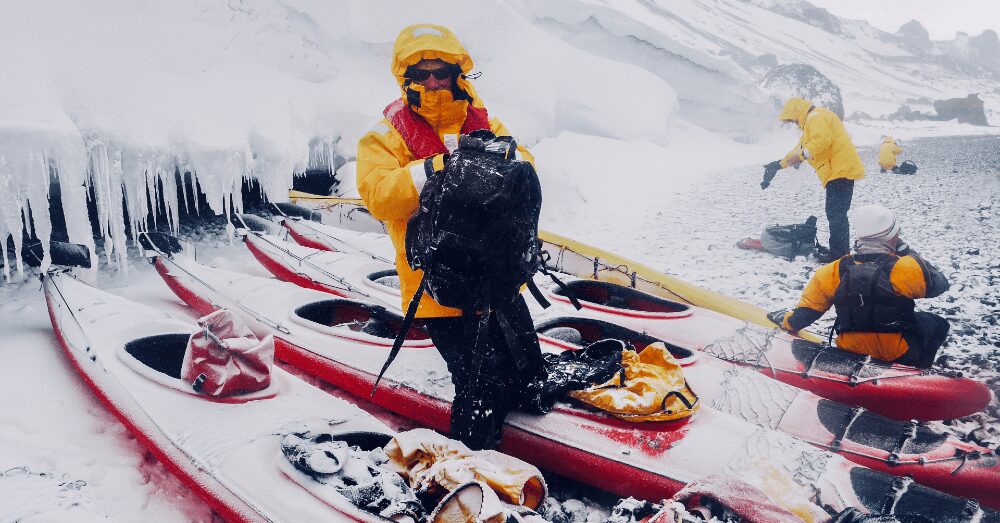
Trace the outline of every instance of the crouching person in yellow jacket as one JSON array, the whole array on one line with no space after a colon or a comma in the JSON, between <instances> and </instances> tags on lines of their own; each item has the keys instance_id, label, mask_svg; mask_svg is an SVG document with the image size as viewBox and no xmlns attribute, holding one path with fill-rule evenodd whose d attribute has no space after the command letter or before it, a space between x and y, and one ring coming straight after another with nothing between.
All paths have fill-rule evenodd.
<instances>
[{"instance_id":1,"label":"crouching person in yellow jacket","mask_svg":"<svg viewBox=\"0 0 1000 523\"><path fill-rule=\"evenodd\" d=\"M404 28L395 41L391 69L401 89L401 97L388 105L383 112L384 118L359 141L357 156L357 186L364 202L373 216L384 222L396 252L395 264L400 278L403 311L407 309L422 281L423 273L410 267L406 258L405 241L408 220L418 209L420 192L429 177L437 176L444 168L446 156L457 148L460 135L487 129L499 137L511 134L498 120L490 117L466 76L473 67L473 61L463 45L451 31L439 25L421 24ZM505 416L514 406L521 384L541 372L542 360L537 338L526 303L519 297L505 314L529 363L525 369L516 365L499 326L491 323L487 342L476 344L479 316L464 315L461 310L442 306L425 293L418 305L415 317L422 320L438 350L446 362L455 388L451 417L451 436L475 450L493 448L498 445ZM517 159L533 161L526 149L518 147ZM472 354L478 345L480 354Z\"/></svg>"},{"instance_id":2,"label":"crouching person in yellow jacket","mask_svg":"<svg viewBox=\"0 0 1000 523\"><path fill-rule=\"evenodd\" d=\"M895 172L898 164L897 157L902 151L902 149L891 136L886 136L879 148L878 158L878 162L882 173L889 171Z\"/></svg>"},{"instance_id":3,"label":"crouching person in yellow jacket","mask_svg":"<svg viewBox=\"0 0 1000 523\"><path fill-rule=\"evenodd\" d=\"M782 328L794 333L817 321L832 305L836 310L837 316L834 328L838 335L835 343L840 349L892 362L924 368L930 367L949 330L949 321L932 313L914 311L916 299L937 297L948 290L949 284L943 274L911 250L899 237L899 227L893 212L876 204L859 208L852 213L857 237L856 254L846 256L818 269L804 290L800 301L794 310L771 313L769 317Z\"/></svg>"},{"instance_id":4,"label":"crouching person in yellow jacket","mask_svg":"<svg viewBox=\"0 0 1000 523\"><path fill-rule=\"evenodd\" d=\"M847 214L853 197L854 181L864 178L865 173L862 161L839 117L828 109L815 106L805 99L794 97L787 101L778 119L783 122L794 122L802 132L799 142L783 159L766 164L762 189L766 189L777 172L781 169L807 161L815 170L826 191L826 213L830 229L829 256L819 258L826 263L849 253L849 222Z\"/></svg>"}]
</instances>

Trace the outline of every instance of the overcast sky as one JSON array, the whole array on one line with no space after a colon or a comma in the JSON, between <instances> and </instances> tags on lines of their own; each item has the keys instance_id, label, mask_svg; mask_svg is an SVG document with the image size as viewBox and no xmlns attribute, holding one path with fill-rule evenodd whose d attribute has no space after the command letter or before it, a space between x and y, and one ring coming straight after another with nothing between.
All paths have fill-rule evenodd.
<instances>
[{"instance_id":1,"label":"overcast sky","mask_svg":"<svg viewBox=\"0 0 1000 523\"><path fill-rule=\"evenodd\" d=\"M992 29L1000 33L1000 0L956 0L952 1L932 0L809 0L815 5L825 8L832 13L842 17L865 20L877 27L888 32L895 32L903 24L912 19L916 19L923 24L930 34L931 39L938 40L952 39L959 30L975 36L986 29Z\"/></svg>"}]
</instances>

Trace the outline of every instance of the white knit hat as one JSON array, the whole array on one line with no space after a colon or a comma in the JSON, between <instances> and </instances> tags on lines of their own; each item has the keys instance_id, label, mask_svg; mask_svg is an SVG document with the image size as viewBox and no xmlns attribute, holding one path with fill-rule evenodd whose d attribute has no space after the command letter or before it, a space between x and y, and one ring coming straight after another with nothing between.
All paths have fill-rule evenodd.
<instances>
[{"instance_id":1,"label":"white knit hat","mask_svg":"<svg viewBox=\"0 0 1000 523\"><path fill-rule=\"evenodd\" d=\"M900 230L895 214L891 210L879 205L866 205L852 210L850 214L850 220L855 232L855 236L859 239L876 240L888 240L898 235Z\"/></svg>"}]
</instances>

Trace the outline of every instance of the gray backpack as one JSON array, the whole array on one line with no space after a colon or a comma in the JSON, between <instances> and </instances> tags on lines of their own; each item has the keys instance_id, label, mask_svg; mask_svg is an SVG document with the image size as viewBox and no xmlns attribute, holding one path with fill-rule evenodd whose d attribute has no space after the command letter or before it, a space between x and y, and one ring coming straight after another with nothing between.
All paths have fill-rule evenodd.
<instances>
[{"instance_id":1,"label":"gray backpack","mask_svg":"<svg viewBox=\"0 0 1000 523\"><path fill-rule=\"evenodd\" d=\"M776 225L765 228L761 236L761 246L765 251L777 256L784 257L791 261L797 256L808 256L815 248L817 243L816 234L816 223L818 219L814 216L810 216L805 223L789 225Z\"/></svg>"}]
</instances>

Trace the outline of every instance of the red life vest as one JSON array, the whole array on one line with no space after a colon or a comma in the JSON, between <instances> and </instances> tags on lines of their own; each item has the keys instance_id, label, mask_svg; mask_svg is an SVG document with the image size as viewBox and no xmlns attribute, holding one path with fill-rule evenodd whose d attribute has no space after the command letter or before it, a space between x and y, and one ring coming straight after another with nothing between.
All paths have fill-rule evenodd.
<instances>
[{"instance_id":1,"label":"red life vest","mask_svg":"<svg viewBox=\"0 0 1000 523\"><path fill-rule=\"evenodd\" d=\"M423 159L438 154L445 154L449 152L437 132L433 130L429 123L400 98L388 105L383 113L402 138L411 154L417 159ZM490 130L490 125L487 110L480 107L476 107L469 103L467 110L467 115L460 132L465 135L478 130Z\"/></svg>"}]
</instances>

